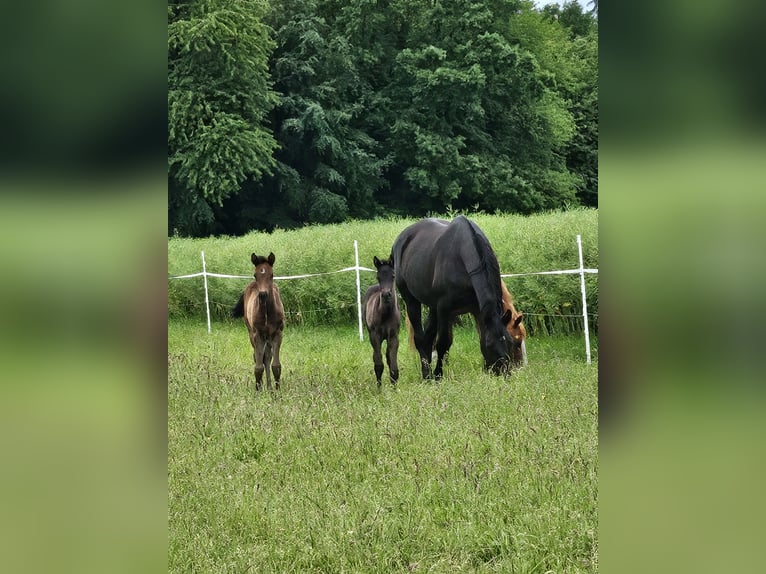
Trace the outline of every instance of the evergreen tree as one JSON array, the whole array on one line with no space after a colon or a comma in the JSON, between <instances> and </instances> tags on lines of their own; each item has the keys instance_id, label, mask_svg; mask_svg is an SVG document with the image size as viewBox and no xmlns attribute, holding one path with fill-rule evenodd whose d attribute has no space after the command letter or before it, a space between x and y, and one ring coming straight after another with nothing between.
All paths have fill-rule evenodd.
<instances>
[{"instance_id":1,"label":"evergreen tree","mask_svg":"<svg viewBox=\"0 0 766 574\"><path fill-rule=\"evenodd\" d=\"M177 0L169 5L168 66L168 134L169 232L177 231L183 234L205 234L214 230L214 206L220 206L225 198L240 191L242 184L250 177L259 178L273 167L272 153L277 145L264 119L277 100L268 73L268 60L274 45L261 18L266 6L257 0Z\"/></svg>"}]
</instances>

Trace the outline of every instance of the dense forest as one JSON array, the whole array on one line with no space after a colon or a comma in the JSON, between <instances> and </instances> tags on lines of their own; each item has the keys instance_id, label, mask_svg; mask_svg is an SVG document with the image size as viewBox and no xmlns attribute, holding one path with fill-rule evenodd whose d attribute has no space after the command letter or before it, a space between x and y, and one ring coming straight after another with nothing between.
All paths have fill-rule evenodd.
<instances>
[{"instance_id":1,"label":"dense forest","mask_svg":"<svg viewBox=\"0 0 766 574\"><path fill-rule=\"evenodd\" d=\"M538 8L529 0L168 0L168 234L192 236L228 234L391 215L418 215L455 210L526 213L577 205L597 206L598 66L597 0L585 10L575 1Z\"/></svg>"}]
</instances>

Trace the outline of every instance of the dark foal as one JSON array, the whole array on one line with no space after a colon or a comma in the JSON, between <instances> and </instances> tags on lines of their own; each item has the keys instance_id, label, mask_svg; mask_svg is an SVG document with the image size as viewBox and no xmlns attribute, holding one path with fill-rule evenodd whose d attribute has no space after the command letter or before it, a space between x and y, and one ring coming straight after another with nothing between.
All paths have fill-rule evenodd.
<instances>
[{"instance_id":1,"label":"dark foal","mask_svg":"<svg viewBox=\"0 0 766 574\"><path fill-rule=\"evenodd\" d=\"M381 386L381 379L384 368L382 358L382 342L387 340L386 349L386 359L388 366L391 383L396 385L399 375L397 357L399 342L398 338L400 326L400 312L394 288L394 274L393 263L390 259L381 261L374 256L374 264L377 270L377 277L378 285L370 286L365 294L363 306L365 323L373 350L373 363L378 386Z\"/></svg>"},{"instance_id":2,"label":"dark foal","mask_svg":"<svg viewBox=\"0 0 766 574\"><path fill-rule=\"evenodd\" d=\"M271 391L271 371L274 377L276 390L280 389L281 364L279 355L283 332L285 315L278 287L274 283L273 265L275 260L274 254L270 253L268 257L259 256L254 253L250 257L255 269L254 274L255 280L248 285L232 311L234 317L243 317L248 330L250 341L254 351L256 391L261 391L263 373L266 372L266 388Z\"/></svg>"}]
</instances>

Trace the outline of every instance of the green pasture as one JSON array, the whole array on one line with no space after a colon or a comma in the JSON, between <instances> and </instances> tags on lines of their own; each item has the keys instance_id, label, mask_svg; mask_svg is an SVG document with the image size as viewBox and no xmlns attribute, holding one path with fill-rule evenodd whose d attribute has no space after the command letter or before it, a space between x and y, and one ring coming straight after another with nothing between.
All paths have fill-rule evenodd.
<instances>
[{"instance_id":1,"label":"green pasture","mask_svg":"<svg viewBox=\"0 0 766 574\"><path fill-rule=\"evenodd\" d=\"M254 393L252 352L243 323L232 320L217 321L208 335L203 316L170 318L168 329L168 420L169 572L257 573L290 572L362 573L421 572L595 572L598 568L597 517L597 363L586 365L581 335L529 337L529 365L505 379L484 374L475 331L470 326L458 328L444 378L440 383L420 381L416 356L403 341L399 355L401 377L397 387L375 385L369 342L360 342L355 324L322 326L288 325L284 334L282 390L278 393ZM305 271L315 259L289 263ZM251 246L256 252L272 248L268 244ZM298 254L282 250L288 262Z\"/></svg>"},{"instance_id":2,"label":"green pasture","mask_svg":"<svg viewBox=\"0 0 766 574\"><path fill-rule=\"evenodd\" d=\"M354 265L354 240L358 242L360 265L372 269L373 256L386 257L397 235L416 219L399 218L370 221L353 221L336 225L313 226L291 230L278 229L271 233L253 232L241 237L173 238L168 239L168 276L175 276L202 271L200 252L204 250L207 272L247 276L252 274L251 253L265 254L276 253L275 275L284 276L331 272ZM466 214L484 230L497 255L501 272L509 274L578 268L577 233L582 236L584 264L586 268L598 268L598 210L578 208L528 216L501 214ZM580 283L577 275L512 277L505 280L519 308L525 315L525 324L530 334L578 334L583 332ZM356 279L353 271L304 279L278 281L287 316L290 325L352 325L356 323ZM205 319L204 283L201 277L189 279L168 279L168 310L171 318L192 317ZM208 288L213 319L225 318L249 279L210 278ZM586 275L586 291L591 330L598 330L598 275ZM360 282L363 290L376 281L373 273L361 272ZM454 214L443 216L451 220Z\"/></svg>"}]
</instances>

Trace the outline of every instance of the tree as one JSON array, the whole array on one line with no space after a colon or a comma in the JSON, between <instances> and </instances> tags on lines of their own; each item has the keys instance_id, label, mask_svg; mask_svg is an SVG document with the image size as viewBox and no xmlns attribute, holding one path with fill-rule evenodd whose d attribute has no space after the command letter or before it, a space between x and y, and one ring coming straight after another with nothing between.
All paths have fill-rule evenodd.
<instances>
[{"instance_id":1,"label":"tree","mask_svg":"<svg viewBox=\"0 0 766 574\"><path fill-rule=\"evenodd\" d=\"M598 199L598 48L597 21L590 15L583 15L581 7L574 1L563 6L569 16L563 18L561 8L553 4L545 6L538 14L533 11L521 15L516 19L513 34L520 44L534 53L541 67L549 76L548 86L557 93L566 106L574 121L574 131L571 138L561 152L566 161L567 168L575 179L576 197L573 202L596 207ZM573 28L566 26L567 22L579 24ZM583 35L578 35L575 30L583 31Z\"/></svg>"},{"instance_id":2,"label":"tree","mask_svg":"<svg viewBox=\"0 0 766 574\"><path fill-rule=\"evenodd\" d=\"M277 101L268 72L268 61L274 44L262 19L267 6L258 0L177 0L168 6L168 136L169 232L177 231L183 234L205 234L213 230L214 206L220 206L225 198L238 191L248 178L260 178L273 168L272 153L277 144L265 123L266 115Z\"/></svg>"},{"instance_id":3,"label":"tree","mask_svg":"<svg viewBox=\"0 0 766 574\"><path fill-rule=\"evenodd\" d=\"M283 0L275 3L269 16L277 41L270 68L275 89L282 95L271 116L279 148L275 155L276 165L274 174L248 189L246 203L254 207L248 212L256 216L249 224L269 228L275 220L284 226L308 223L340 222L349 217L368 217L374 214L373 193L382 184L381 171L383 163L376 153L376 142L359 127L360 103L360 84L355 64L354 51L347 38L327 23L315 1ZM267 207L257 199L262 196L278 197L279 201Z\"/></svg>"},{"instance_id":4,"label":"tree","mask_svg":"<svg viewBox=\"0 0 766 574\"><path fill-rule=\"evenodd\" d=\"M449 207L530 212L575 202L575 178L567 171L562 152L574 133L573 120L564 100L548 84L548 74L539 66L535 54L514 40L511 30L517 14L525 6L520 2L456 0L448 3L433 2L412 25L407 47L398 54L390 93L397 113L388 138L393 157L392 188L401 201L418 212L430 210L443 211Z\"/></svg>"}]
</instances>

